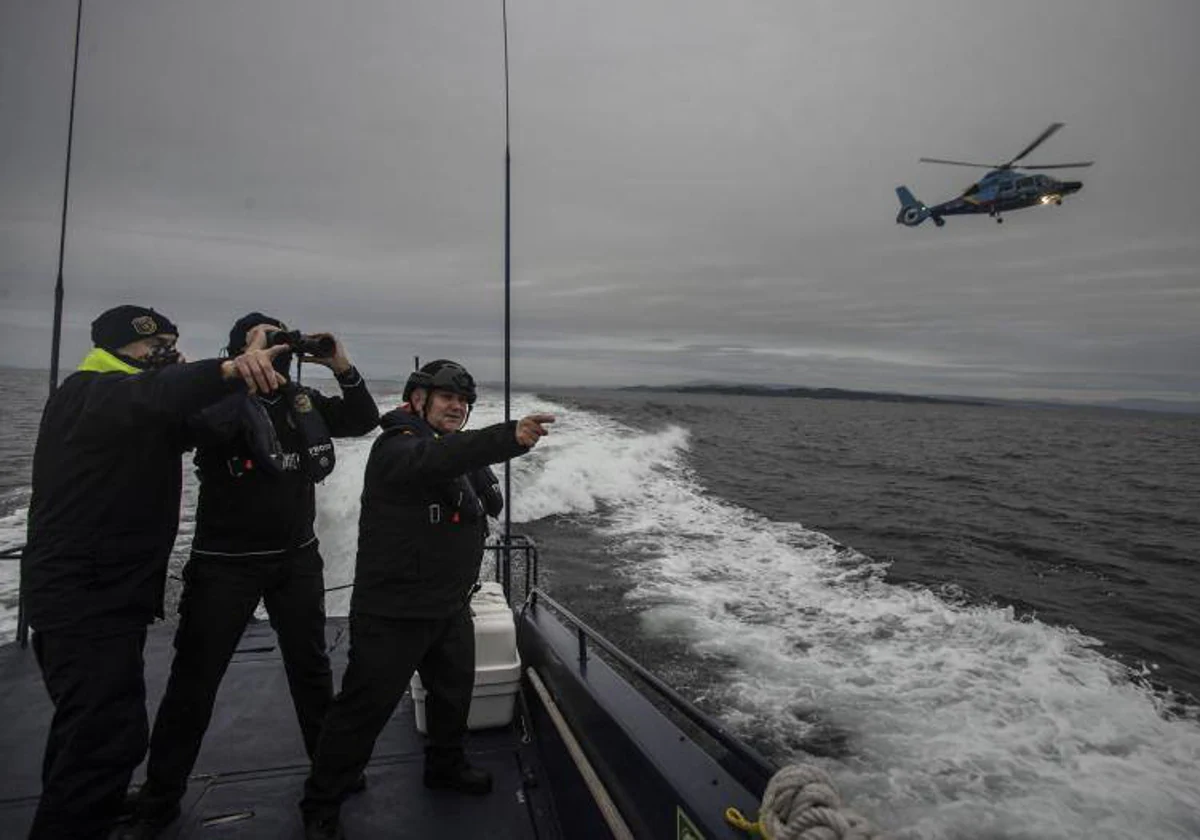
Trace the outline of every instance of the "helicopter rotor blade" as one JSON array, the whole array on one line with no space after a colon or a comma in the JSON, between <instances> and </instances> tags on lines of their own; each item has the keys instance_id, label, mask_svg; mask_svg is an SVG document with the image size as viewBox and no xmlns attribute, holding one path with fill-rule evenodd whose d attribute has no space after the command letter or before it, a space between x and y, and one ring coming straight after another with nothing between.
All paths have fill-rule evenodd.
<instances>
[{"instance_id":1,"label":"helicopter rotor blade","mask_svg":"<svg viewBox=\"0 0 1200 840\"><path fill-rule=\"evenodd\" d=\"M922 157L918 160L922 162L942 164L963 166L990 169L1000 168L1000 166L995 164L987 164L959 161Z\"/></svg>"},{"instance_id":2,"label":"helicopter rotor blade","mask_svg":"<svg viewBox=\"0 0 1200 840\"><path fill-rule=\"evenodd\" d=\"M1080 162L1040 165L1022 165L1020 169L1049 169L1072 168L1079 168L1092 166L1095 161L1088 161L1084 162Z\"/></svg>"},{"instance_id":3,"label":"helicopter rotor blade","mask_svg":"<svg viewBox=\"0 0 1200 840\"><path fill-rule=\"evenodd\" d=\"M1023 150L1004 165L1004 168L1011 168L1013 164L1024 157L1040 145L1065 125L1060 122L1053 123Z\"/></svg>"}]
</instances>

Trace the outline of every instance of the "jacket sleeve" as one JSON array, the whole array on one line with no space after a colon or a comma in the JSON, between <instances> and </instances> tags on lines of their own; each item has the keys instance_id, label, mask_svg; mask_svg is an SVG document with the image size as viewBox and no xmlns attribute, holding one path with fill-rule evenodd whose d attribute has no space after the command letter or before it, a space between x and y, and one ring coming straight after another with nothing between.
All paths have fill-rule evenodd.
<instances>
[{"instance_id":1,"label":"jacket sleeve","mask_svg":"<svg viewBox=\"0 0 1200 840\"><path fill-rule=\"evenodd\" d=\"M238 437L243 427L241 404L247 397L244 393L231 394L193 414L188 417L186 423L186 440L190 447L220 445Z\"/></svg>"},{"instance_id":2,"label":"jacket sleeve","mask_svg":"<svg viewBox=\"0 0 1200 840\"><path fill-rule=\"evenodd\" d=\"M353 366L349 371L336 377L342 391L342 397L330 397L312 389L308 392L325 422L331 437L348 437L365 435L379 424L378 408L360 373Z\"/></svg>"},{"instance_id":3,"label":"jacket sleeve","mask_svg":"<svg viewBox=\"0 0 1200 840\"><path fill-rule=\"evenodd\" d=\"M528 452L515 439L516 420L473 431L460 432L436 438L407 434L402 430L379 441L371 457L381 465L379 477L385 483L403 485L417 483L424 484L448 481L456 477Z\"/></svg>"},{"instance_id":4,"label":"jacket sleeve","mask_svg":"<svg viewBox=\"0 0 1200 840\"><path fill-rule=\"evenodd\" d=\"M210 359L196 362L171 365L161 369L114 378L110 387L104 389L101 405L88 405L90 409L113 415L116 420L131 414L146 413L183 420L209 404L243 388L240 380L223 380L220 373L221 359Z\"/></svg>"}]
</instances>

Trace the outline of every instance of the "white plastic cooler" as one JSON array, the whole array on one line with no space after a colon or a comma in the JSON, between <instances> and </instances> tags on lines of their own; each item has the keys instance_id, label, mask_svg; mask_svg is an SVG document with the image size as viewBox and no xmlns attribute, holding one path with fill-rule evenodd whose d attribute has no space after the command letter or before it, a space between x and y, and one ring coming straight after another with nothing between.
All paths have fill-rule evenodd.
<instances>
[{"instance_id":1,"label":"white plastic cooler","mask_svg":"<svg viewBox=\"0 0 1200 840\"><path fill-rule=\"evenodd\" d=\"M515 699L519 687L521 662L517 651L514 615L505 602L501 584L487 581L472 598L471 607L473 613L476 648L475 680L467 728L474 730L506 726L513 718ZM414 674L410 686L414 702L416 727L419 732L426 733L425 690L418 674Z\"/></svg>"}]
</instances>

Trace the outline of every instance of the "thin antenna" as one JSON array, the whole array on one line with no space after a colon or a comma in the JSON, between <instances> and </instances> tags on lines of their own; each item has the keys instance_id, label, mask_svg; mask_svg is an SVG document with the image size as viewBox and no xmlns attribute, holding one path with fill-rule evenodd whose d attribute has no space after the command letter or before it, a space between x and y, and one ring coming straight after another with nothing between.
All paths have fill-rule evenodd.
<instances>
[{"instance_id":1,"label":"thin antenna","mask_svg":"<svg viewBox=\"0 0 1200 840\"><path fill-rule=\"evenodd\" d=\"M63 271L73 139L73 133L82 11L82 0L77 0L77 12L73 58L72 77L65 170L60 230L60 243L57 274L54 296L55 301L49 390L51 397L57 389L62 327L62 316L64 292ZM21 581L18 587L17 639L22 649L27 648L29 633L29 623L25 610L23 585L25 580L24 565L22 561Z\"/></svg>"},{"instance_id":2,"label":"thin antenna","mask_svg":"<svg viewBox=\"0 0 1200 840\"><path fill-rule=\"evenodd\" d=\"M511 422L511 163L509 85L509 53L507 11L507 0L501 0L504 56L504 123L505 145L504 172L504 418L506 423ZM504 474L504 530L505 594L508 595L508 583L511 572L511 530L512 524L511 461L506 459Z\"/></svg>"},{"instance_id":3,"label":"thin antenna","mask_svg":"<svg viewBox=\"0 0 1200 840\"><path fill-rule=\"evenodd\" d=\"M77 0L77 18L76 22L66 159L60 229L60 243L57 274L54 296L55 301L49 393L53 395L57 387L60 355L64 290L63 271L65 251L65 242L69 195L69 188L73 142L73 134L82 12L82 0Z\"/></svg>"}]
</instances>

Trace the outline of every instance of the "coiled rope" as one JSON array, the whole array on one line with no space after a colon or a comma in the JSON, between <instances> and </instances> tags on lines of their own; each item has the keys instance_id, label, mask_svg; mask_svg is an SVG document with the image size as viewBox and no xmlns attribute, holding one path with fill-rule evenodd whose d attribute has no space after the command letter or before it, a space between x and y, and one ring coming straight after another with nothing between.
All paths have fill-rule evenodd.
<instances>
[{"instance_id":1,"label":"coiled rope","mask_svg":"<svg viewBox=\"0 0 1200 840\"><path fill-rule=\"evenodd\" d=\"M726 820L735 827L768 840L882 840L883 835L876 831L866 819L845 807L830 778L822 769L809 765L796 764L782 768L770 780L764 793L757 822L751 822L736 808L728 808L725 813Z\"/></svg>"}]
</instances>

